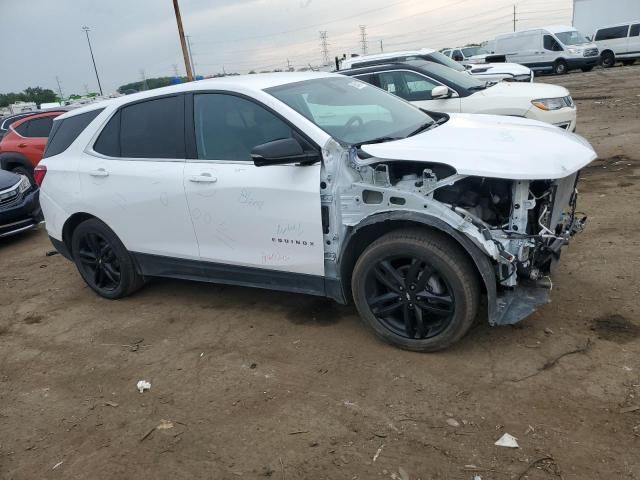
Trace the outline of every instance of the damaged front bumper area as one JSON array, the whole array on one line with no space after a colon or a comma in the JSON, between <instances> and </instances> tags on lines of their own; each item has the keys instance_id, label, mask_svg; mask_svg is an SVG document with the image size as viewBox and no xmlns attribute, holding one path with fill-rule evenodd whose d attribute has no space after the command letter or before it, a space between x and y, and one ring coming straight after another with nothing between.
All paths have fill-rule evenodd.
<instances>
[{"instance_id":1,"label":"damaged front bumper area","mask_svg":"<svg viewBox=\"0 0 640 480\"><path fill-rule=\"evenodd\" d=\"M563 248L569 244L571 237L585 228L587 218L577 213L577 185L579 174L577 172L563 179L540 181L516 181L512 182L511 209L507 223L497 226L490 226L484 236L491 236L492 241L499 243L500 256L496 265L496 274L498 281L498 286L495 304L490 310L489 322L493 325L505 325L514 324L526 318L541 306L549 302L552 285L551 276L557 268Z\"/></svg>"}]
</instances>

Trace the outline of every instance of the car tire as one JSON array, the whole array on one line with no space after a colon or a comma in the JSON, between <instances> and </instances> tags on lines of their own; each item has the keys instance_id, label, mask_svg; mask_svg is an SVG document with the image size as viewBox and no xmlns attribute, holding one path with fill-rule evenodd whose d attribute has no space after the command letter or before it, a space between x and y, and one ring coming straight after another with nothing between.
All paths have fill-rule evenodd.
<instances>
[{"instance_id":1,"label":"car tire","mask_svg":"<svg viewBox=\"0 0 640 480\"><path fill-rule=\"evenodd\" d=\"M411 351L428 352L443 350L461 339L471 327L477 314L480 294L480 287L477 271L469 258L449 237L439 233L416 229L390 232L371 244L358 258L352 274L352 289L354 301L362 319L378 337L398 347Z\"/></svg>"},{"instance_id":2,"label":"car tire","mask_svg":"<svg viewBox=\"0 0 640 480\"><path fill-rule=\"evenodd\" d=\"M594 67L592 66L587 66L585 67L581 67L581 71L587 73L585 72L589 72L592 71Z\"/></svg>"},{"instance_id":3,"label":"car tire","mask_svg":"<svg viewBox=\"0 0 640 480\"><path fill-rule=\"evenodd\" d=\"M106 224L96 219L89 219L78 225L73 232L71 243L71 252L78 271L89 287L102 297L110 299L117 299L130 295L144 285L144 278L138 273L131 255L117 236Z\"/></svg>"},{"instance_id":4,"label":"car tire","mask_svg":"<svg viewBox=\"0 0 640 480\"><path fill-rule=\"evenodd\" d=\"M13 168L12 167L11 171L16 174L26 176L29 180L32 186L35 185L35 182L32 171L30 171L25 167L21 166L17 166Z\"/></svg>"},{"instance_id":5,"label":"car tire","mask_svg":"<svg viewBox=\"0 0 640 480\"><path fill-rule=\"evenodd\" d=\"M615 55L610 51L606 51L602 53L601 58L602 66L605 68L610 68L614 66L616 61L615 59Z\"/></svg>"},{"instance_id":6,"label":"car tire","mask_svg":"<svg viewBox=\"0 0 640 480\"><path fill-rule=\"evenodd\" d=\"M558 75L562 75L568 73L568 66L566 61L562 59L560 59L555 62L553 69L554 67L554 73Z\"/></svg>"},{"instance_id":7,"label":"car tire","mask_svg":"<svg viewBox=\"0 0 640 480\"><path fill-rule=\"evenodd\" d=\"M631 59L627 60L623 60L622 62L624 66L630 66L634 64L636 60L634 59Z\"/></svg>"}]
</instances>

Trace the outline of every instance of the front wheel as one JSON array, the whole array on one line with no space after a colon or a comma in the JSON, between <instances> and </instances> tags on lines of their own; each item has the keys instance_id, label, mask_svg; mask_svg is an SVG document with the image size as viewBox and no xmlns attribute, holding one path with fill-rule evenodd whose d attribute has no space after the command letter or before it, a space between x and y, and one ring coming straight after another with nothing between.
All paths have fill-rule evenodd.
<instances>
[{"instance_id":1,"label":"front wheel","mask_svg":"<svg viewBox=\"0 0 640 480\"><path fill-rule=\"evenodd\" d=\"M477 313L480 291L477 272L469 258L447 236L422 230L403 230L385 235L369 246L357 260L352 277L352 287L355 304L364 322L381 338L401 348L414 351L429 352L445 349L463 337L472 325Z\"/></svg>"},{"instance_id":2,"label":"front wheel","mask_svg":"<svg viewBox=\"0 0 640 480\"><path fill-rule=\"evenodd\" d=\"M110 299L117 299L128 295L132 293L143 285L143 278L137 273L132 259L129 253L113 231L104 223L96 219L91 219L82 223L74 230L72 238L72 253L77 269L88 286L101 296Z\"/></svg>"},{"instance_id":3,"label":"front wheel","mask_svg":"<svg viewBox=\"0 0 640 480\"><path fill-rule=\"evenodd\" d=\"M607 51L602 53L601 58L602 62L602 66L605 68L610 68L614 66L615 64L615 56L612 51Z\"/></svg>"},{"instance_id":4,"label":"front wheel","mask_svg":"<svg viewBox=\"0 0 640 480\"><path fill-rule=\"evenodd\" d=\"M555 62L554 67L554 72L555 74L562 75L568 73L568 66L565 60L560 59Z\"/></svg>"}]
</instances>

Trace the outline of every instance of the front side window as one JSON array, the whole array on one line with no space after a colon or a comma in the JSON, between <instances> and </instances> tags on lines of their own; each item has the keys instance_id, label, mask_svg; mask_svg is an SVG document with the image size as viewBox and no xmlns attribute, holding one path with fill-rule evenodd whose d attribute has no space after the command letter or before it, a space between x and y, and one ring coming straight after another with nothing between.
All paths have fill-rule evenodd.
<instances>
[{"instance_id":1,"label":"front side window","mask_svg":"<svg viewBox=\"0 0 640 480\"><path fill-rule=\"evenodd\" d=\"M339 141L346 144L357 144L381 138L403 138L424 124L433 120L430 116L401 99L382 90L355 79L347 77L325 77L269 88L265 91L298 112Z\"/></svg>"},{"instance_id":2,"label":"front side window","mask_svg":"<svg viewBox=\"0 0 640 480\"><path fill-rule=\"evenodd\" d=\"M635 24L631 26L629 34L629 37L633 37L640 36L640 24Z\"/></svg>"},{"instance_id":3,"label":"front side window","mask_svg":"<svg viewBox=\"0 0 640 480\"><path fill-rule=\"evenodd\" d=\"M16 127L15 129L22 137L41 138L47 138L50 132L53 124L53 117L46 117L44 118L39 118L28 121Z\"/></svg>"},{"instance_id":4,"label":"front side window","mask_svg":"<svg viewBox=\"0 0 640 480\"><path fill-rule=\"evenodd\" d=\"M378 75L380 87L409 101L432 100L431 92L433 88L439 85L439 84L423 76L413 72L403 71L397 71L393 72L383 72Z\"/></svg>"},{"instance_id":5,"label":"front side window","mask_svg":"<svg viewBox=\"0 0 640 480\"><path fill-rule=\"evenodd\" d=\"M555 33L555 35L561 43L567 46L589 43L589 42L583 34L576 30L572 30L564 32Z\"/></svg>"},{"instance_id":6,"label":"front side window","mask_svg":"<svg viewBox=\"0 0 640 480\"><path fill-rule=\"evenodd\" d=\"M240 97L224 94L194 94L194 114L196 143L198 158L206 160L228 160L251 161L251 151L255 146L273 141L292 137L292 130L284 121L258 104Z\"/></svg>"},{"instance_id":7,"label":"front side window","mask_svg":"<svg viewBox=\"0 0 640 480\"><path fill-rule=\"evenodd\" d=\"M184 150L184 100L182 96L171 96L132 104L121 108L109 121L100 134L94 146L96 152L113 157L162 159L181 159L185 157Z\"/></svg>"},{"instance_id":8,"label":"front side window","mask_svg":"<svg viewBox=\"0 0 640 480\"><path fill-rule=\"evenodd\" d=\"M554 51L562 51L563 49L562 47L554 37L550 35L544 35L543 40L543 45L545 50Z\"/></svg>"}]
</instances>

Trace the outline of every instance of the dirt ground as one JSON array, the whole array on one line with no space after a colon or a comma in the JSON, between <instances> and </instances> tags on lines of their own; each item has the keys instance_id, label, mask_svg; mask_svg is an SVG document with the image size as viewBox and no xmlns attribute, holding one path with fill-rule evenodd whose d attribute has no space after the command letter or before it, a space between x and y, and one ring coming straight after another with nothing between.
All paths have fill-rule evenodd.
<instances>
[{"instance_id":1,"label":"dirt ground","mask_svg":"<svg viewBox=\"0 0 640 480\"><path fill-rule=\"evenodd\" d=\"M586 231L572 242L556 275L550 304L516 327L477 326L455 347L440 354L413 354L380 343L364 328L353 309L314 297L160 279L129 299L113 302L96 297L84 284L72 264L60 256L45 256L52 249L43 230L0 242L0 479L220 479L249 478L302 479L482 479L640 479L640 223L640 67L623 67L538 80L569 86L579 108L579 132L593 143L601 158L584 171L579 208L590 218ZM519 449L500 448L493 444L506 431L518 438ZM151 382L151 390L139 393L135 385L141 379Z\"/></svg>"}]
</instances>

